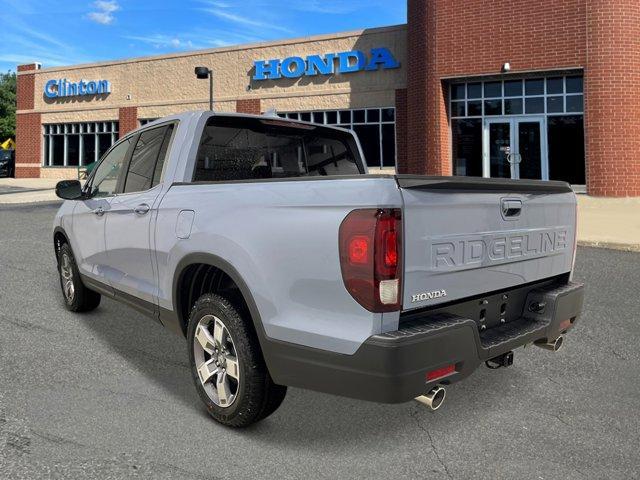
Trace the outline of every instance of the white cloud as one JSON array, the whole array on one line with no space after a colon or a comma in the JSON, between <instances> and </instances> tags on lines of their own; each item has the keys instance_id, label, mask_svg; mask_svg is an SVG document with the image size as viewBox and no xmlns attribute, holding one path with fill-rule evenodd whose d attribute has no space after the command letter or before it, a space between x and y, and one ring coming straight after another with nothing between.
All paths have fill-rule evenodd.
<instances>
[{"instance_id":1,"label":"white cloud","mask_svg":"<svg viewBox=\"0 0 640 480\"><path fill-rule=\"evenodd\" d=\"M283 32L288 34L293 32L290 29L271 23L255 20L246 16L242 16L238 14L207 8L205 11L221 19L247 27L254 27L260 29L268 29Z\"/></svg>"},{"instance_id":2,"label":"white cloud","mask_svg":"<svg viewBox=\"0 0 640 480\"><path fill-rule=\"evenodd\" d=\"M87 16L91 20L97 23L105 25L109 25L113 22L115 18L114 13L119 10L120 10L120 6L116 0L98 0L93 3L94 11L90 12Z\"/></svg>"},{"instance_id":3,"label":"white cloud","mask_svg":"<svg viewBox=\"0 0 640 480\"><path fill-rule=\"evenodd\" d=\"M325 14L344 14L353 12L363 7L362 2L353 1L349 2L330 0L307 0L303 2L295 2L290 6L295 10Z\"/></svg>"},{"instance_id":4,"label":"white cloud","mask_svg":"<svg viewBox=\"0 0 640 480\"><path fill-rule=\"evenodd\" d=\"M0 48L0 64L8 64L10 68L17 64L26 64L40 61L45 66L56 66L80 63L86 63L95 59L88 57L75 45L62 41L55 37L32 27L23 22L18 17L7 22Z\"/></svg>"},{"instance_id":5,"label":"white cloud","mask_svg":"<svg viewBox=\"0 0 640 480\"><path fill-rule=\"evenodd\" d=\"M233 6L232 5L226 2L219 1L215 0L211 0L204 3L206 3L214 7L221 8L230 8Z\"/></svg>"},{"instance_id":6,"label":"white cloud","mask_svg":"<svg viewBox=\"0 0 640 480\"><path fill-rule=\"evenodd\" d=\"M177 36L170 36L162 34L151 34L153 35L141 36L129 36L123 37L132 40L133 40L150 45L158 49L164 48L181 49L193 49L204 48L201 46L195 44L191 39L182 39Z\"/></svg>"}]
</instances>

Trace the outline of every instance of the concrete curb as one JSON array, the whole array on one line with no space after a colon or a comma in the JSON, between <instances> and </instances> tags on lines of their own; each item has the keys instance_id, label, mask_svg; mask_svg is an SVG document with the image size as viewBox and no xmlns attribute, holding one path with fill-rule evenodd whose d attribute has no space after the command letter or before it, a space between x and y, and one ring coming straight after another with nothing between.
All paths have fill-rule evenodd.
<instances>
[{"instance_id":1,"label":"concrete curb","mask_svg":"<svg viewBox=\"0 0 640 480\"><path fill-rule=\"evenodd\" d=\"M0 210L10 210L23 208L36 207L42 207L59 206L63 203L62 200L43 200L41 201L18 202L10 203L4 203L0 202Z\"/></svg>"},{"instance_id":2,"label":"concrete curb","mask_svg":"<svg viewBox=\"0 0 640 480\"><path fill-rule=\"evenodd\" d=\"M578 246L611 249L630 252L640 252L640 244L632 244L611 242L605 241L583 240L578 240Z\"/></svg>"},{"instance_id":3,"label":"concrete curb","mask_svg":"<svg viewBox=\"0 0 640 480\"><path fill-rule=\"evenodd\" d=\"M29 189L10 191L0 192L0 195L12 195L26 193L38 192L49 191L55 192L55 189L43 188L41 189Z\"/></svg>"}]
</instances>

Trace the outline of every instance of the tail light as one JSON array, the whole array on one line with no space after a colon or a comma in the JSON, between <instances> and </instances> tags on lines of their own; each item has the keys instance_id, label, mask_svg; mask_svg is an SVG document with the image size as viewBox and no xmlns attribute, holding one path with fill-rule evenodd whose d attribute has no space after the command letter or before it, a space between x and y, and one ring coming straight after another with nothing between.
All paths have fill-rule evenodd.
<instances>
[{"instance_id":1,"label":"tail light","mask_svg":"<svg viewBox=\"0 0 640 480\"><path fill-rule=\"evenodd\" d=\"M339 230L339 242L340 260L343 279L346 289L358 303L371 312L384 312L400 310L401 301L401 215L401 209L362 209L351 211L343 221Z\"/></svg>"}]
</instances>

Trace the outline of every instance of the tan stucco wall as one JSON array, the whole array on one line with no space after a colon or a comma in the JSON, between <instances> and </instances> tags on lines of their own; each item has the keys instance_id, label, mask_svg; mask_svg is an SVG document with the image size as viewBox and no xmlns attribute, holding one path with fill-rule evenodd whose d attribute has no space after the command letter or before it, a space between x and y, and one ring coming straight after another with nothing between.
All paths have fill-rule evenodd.
<instances>
[{"instance_id":1,"label":"tan stucco wall","mask_svg":"<svg viewBox=\"0 0 640 480\"><path fill-rule=\"evenodd\" d=\"M78 167L47 167L40 169L40 178L53 179L74 179L78 178Z\"/></svg>"},{"instance_id":2,"label":"tan stucco wall","mask_svg":"<svg viewBox=\"0 0 640 480\"><path fill-rule=\"evenodd\" d=\"M253 45L224 48L195 52L63 68L46 68L35 72L35 93L34 111L43 113L43 123L118 119L118 107L138 106L138 118L153 118L192 109L208 108L208 81L196 79L193 70L196 65L208 66L214 70L214 95L217 102L215 108L222 111L235 111L236 99L261 98L263 110L274 107L281 111L363 107L368 106L393 106L395 90L406 86L406 26L399 26ZM388 47L402 65L399 69L328 76L307 77L258 82L251 80L255 60L330 53L359 49L368 53L372 47ZM44 85L48 80L63 78L70 81L108 79L112 86L111 94L103 98L79 97L56 100L44 99Z\"/></svg>"},{"instance_id":3,"label":"tan stucco wall","mask_svg":"<svg viewBox=\"0 0 640 480\"><path fill-rule=\"evenodd\" d=\"M106 121L117 121L118 119L119 113L117 108L109 108L107 109L83 110L52 112L46 111L48 112L42 114L41 118L42 124L56 123L79 122Z\"/></svg>"}]
</instances>

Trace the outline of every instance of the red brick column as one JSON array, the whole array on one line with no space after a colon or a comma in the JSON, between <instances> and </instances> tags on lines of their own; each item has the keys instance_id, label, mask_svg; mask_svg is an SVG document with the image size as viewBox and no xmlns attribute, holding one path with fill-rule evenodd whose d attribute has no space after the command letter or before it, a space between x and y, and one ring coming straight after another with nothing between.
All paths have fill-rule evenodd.
<instances>
[{"instance_id":1,"label":"red brick column","mask_svg":"<svg viewBox=\"0 0 640 480\"><path fill-rule=\"evenodd\" d=\"M261 101L259 98L251 99L244 99L236 100L236 112L240 113L255 114L261 114Z\"/></svg>"},{"instance_id":2,"label":"red brick column","mask_svg":"<svg viewBox=\"0 0 640 480\"><path fill-rule=\"evenodd\" d=\"M139 127L138 126L137 107L120 107L119 110L119 138L123 137L127 133Z\"/></svg>"},{"instance_id":3,"label":"red brick column","mask_svg":"<svg viewBox=\"0 0 640 480\"><path fill-rule=\"evenodd\" d=\"M407 119L407 89L397 89L395 93L396 143L396 168L398 173L408 173L407 168L407 144L408 140Z\"/></svg>"},{"instance_id":4,"label":"red brick column","mask_svg":"<svg viewBox=\"0 0 640 480\"><path fill-rule=\"evenodd\" d=\"M17 87L17 109L19 113L16 114L16 178L39 178L42 154L41 150L42 138L41 115L37 113L27 112L34 109L35 83L35 73L26 73L37 69L37 64L18 65Z\"/></svg>"},{"instance_id":5,"label":"red brick column","mask_svg":"<svg viewBox=\"0 0 640 480\"><path fill-rule=\"evenodd\" d=\"M640 196L640 3L636 0L587 0L587 61L585 71L585 125L587 172L587 191L590 195L615 197L628 196Z\"/></svg>"},{"instance_id":6,"label":"red brick column","mask_svg":"<svg viewBox=\"0 0 640 480\"><path fill-rule=\"evenodd\" d=\"M440 10L444 8L442 1L429 0L421 3L426 3L426 35L427 39L426 52L426 86L427 90L426 105L426 115L428 119L426 136L427 146L425 153L426 157L422 160L426 166L426 174L430 175L447 176L452 174L451 150L450 145L450 129L447 108L448 95L446 86L440 78L444 67L440 63L448 55L452 56L457 53L444 53L440 43Z\"/></svg>"},{"instance_id":7,"label":"red brick column","mask_svg":"<svg viewBox=\"0 0 640 480\"><path fill-rule=\"evenodd\" d=\"M401 173L408 173L423 174L427 172L427 157L429 121L427 109L428 86L427 77L427 13L428 9L426 0L408 0L407 50L408 58L406 69L407 73L407 109L406 124L407 132L412 132L407 137L405 158L401 160L399 155L398 169Z\"/></svg>"}]
</instances>

